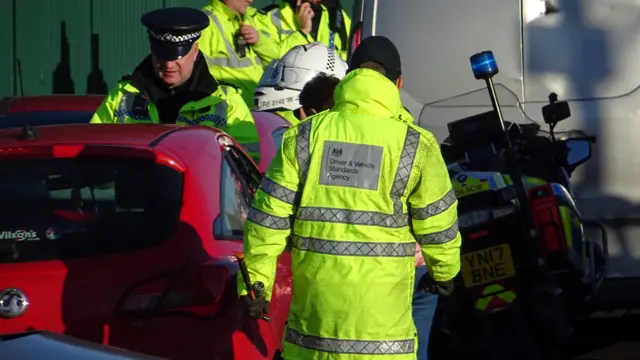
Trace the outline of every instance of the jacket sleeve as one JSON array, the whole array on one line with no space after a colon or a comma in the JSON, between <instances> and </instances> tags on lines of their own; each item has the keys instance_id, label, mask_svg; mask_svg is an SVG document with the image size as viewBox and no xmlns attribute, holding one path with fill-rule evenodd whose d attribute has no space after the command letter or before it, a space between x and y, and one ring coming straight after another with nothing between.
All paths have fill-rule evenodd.
<instances>
[{"instance_id":1,"label":"jacket sleeve","mask_svg":"<svg viewBox=\"0 0 640 360\"><path fill-rule=\"evenodd\" d=\"M227 127L223 130L226 132L242 145L252 158L258 163L260 159L259 137L256 128L254 120L250 111L243 99L241 95L241 91L232 87L222 85L227 97Z\"/></svg>"},{"instance_id":2,"label":"jacket sleeve","mask_svg":"<svg viewBox=\"0 0 640 360\"><path fill-rule=\"evenodd\" d=\"M273 22L273 16L277 17L280 13L280 9L276 8L265 14L259 13L256 16L256 21L260 27L260 34L267 33L277 43L279 51L278 58L282 57L291 49L296 46L310 43L314 41L312 36L304 33L298 29L281 29L284 30L290 30L280 35L280 29L277 28Z\"/></svg>"},{"instance_id":3,"label":"jacket sleeve","mask_svg":"<svg viewBox=\"0 0 640 360\"><path fill-rule=\"evenodd\" d=\"M446 281L455 277L460 269L460 255L461 237L458 230L457 199L451 184L449 174L439 149L438 144L433 135L421 136L416 160L419 165L416 185L410 195L408 201L410 205L413 230L417 241L422 246L422 252L429 270L436 281ZM425 134L426 130L420 133Z\"/></svg>"},{"instance_id":4,"label":"jacket sleeve","mask_svg":"<svg viewBox=\"0 0 640 360\"><path fill-rule=\"evenodd\" d=\"M90 123L94 124L101 123L115 123L116 121L115 112L117 108L122 97L120 90L120 83L116 88L111 91L105 98L92 117Z\"/></svg>"},{"instance_id":5,"label":"jacket sleeve","mask_svg":"<svg viewBox=\"0 0 640 360\"><path fill-rule=\"evenodd\" d=\"M274 158L267 173L263 179L251 206L244 228L244 245L245 259L250 277L252 282L261 281L265 284L265 296L267 300L271 299L279 255L285 250L287 242L292 230L292 218L296 211L299 188L298 166L296 156L297 127L291 127L283 136L282 146ZM240 273L237 278L239 295L246 295L246 289Z\"/></svg>"},{"instance_id":6,"label":"jacket sleeve","mask_svg":"<svg viewBox=\"0 0 640 360\"><path fill-rule=\"evenodd\" d=\"M344 52L340 49L339 53L341 58L345 61L348 61L349 53L351 38L352 30L351 25L352 27L352 22L350 18L345 10L342 10L342 15L344 19L344 23L346 28L347 38L346 50Z\"/></svg>"},{"instance_id":7,"label":"jacket sleeve","mask_svg":"<svg viewBox=\"0 0 640 360\"><path fill-rule=\"evenodd\" d=\"M315 41L310 34L306 34L300 30L298 30L288 35L284 35L280 43L281 52L280 55L282 57L290 50L294 47L299 45L303 45L311 43Z\"/></svg>"},{"instance_id":8,"label":"jacket sleeve","mask_svg":"<svg viewBox=\"0 0 640 360\"><path fill-rule=\"evenodd\" d=\"M202 31L200 37L197 42L200 50L206 60L209 67L214 66L214 59L218 56L217 52L219 48L219 35L218 30L216 26L211 18L211 9L205 7L203 11L209 18L209 26Z\"/></svg>"},{"instance_id":9,"label":"jacket sleeve","mask_svg":"<svg viewBox=\"0 0 640 360\"><path fill-rule=\"evenodd\" d=\"M265 67L273 60L279 59L280 55L280 47L276 37L265 29L265 24L259 18L259 13L250 18L251 25L254 26L258 33L259 38L257 43L252 46L254 50L263 63L264 67Z\"/></svg>"}]
</instances>

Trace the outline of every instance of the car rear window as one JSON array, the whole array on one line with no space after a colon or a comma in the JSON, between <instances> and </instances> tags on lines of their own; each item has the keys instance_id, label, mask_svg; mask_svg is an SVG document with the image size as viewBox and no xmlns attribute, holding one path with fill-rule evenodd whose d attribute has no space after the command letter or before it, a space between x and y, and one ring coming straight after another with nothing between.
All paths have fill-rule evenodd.
<instances>
[{"instance_id":1,"label":"car rear window","mask_svg":"<svg viewBox=\"0 0 640 360\"><path fill-rule=\"evenodd\" d=\"M181 208L183 182L181 173L168 167L147 161L135 160L96 158L76 158L0 162L0 198L2 202L0 209L0 263L39 261L95 256L136 251L157 245L168 239L178 222Z\"/></svg>"}]
</instances>

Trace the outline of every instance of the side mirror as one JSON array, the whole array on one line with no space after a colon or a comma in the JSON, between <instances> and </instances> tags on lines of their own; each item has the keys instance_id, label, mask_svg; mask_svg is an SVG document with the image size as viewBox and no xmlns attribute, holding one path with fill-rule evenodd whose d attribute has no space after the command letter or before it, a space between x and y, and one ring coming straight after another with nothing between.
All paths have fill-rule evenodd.
<instances>
[{"instance_id":1,"label":"side mirror","mask_svg":"<svg viewBox=\"0 0 640 360\"><path fill-rule=\"evenodd\" d=\"M546 124L549 124L553 126L559 122L564 120L570 117L571 113L569 104L565 101L558 101L558 97L556 93L551 93L549 96L549 104L542 107L542 112L543 118Z\"/></svg>"},{"instance_id":2,"label":"side mirror","mask_svg":"<svg viewBox=\"0 0 640 360\"><path fill-rule=\"evenodd\" d=\"M591 156L591 141L587 138L576 138L572 139L569 139L565 141L568 152L567 157L567 164L573 168L574 168L587 161Z\"/></svg>"}]
</instances>

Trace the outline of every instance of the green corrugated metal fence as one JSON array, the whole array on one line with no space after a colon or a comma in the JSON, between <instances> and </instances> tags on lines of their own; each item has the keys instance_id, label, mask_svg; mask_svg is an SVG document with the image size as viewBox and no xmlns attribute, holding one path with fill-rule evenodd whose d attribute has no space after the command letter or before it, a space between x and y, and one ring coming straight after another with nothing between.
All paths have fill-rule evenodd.
<instances>
[{"instance_id":1,"label":"green corrugated metal fence","mask_svg":"<svg viewBox=\"0 0 640 360\"><path fill-rule=\"evenodd\" d=\"M20 60L23 74L24 90L26 95L36 95L56 93L105 93L125 74L129 73L148 52L147 38L139 19L144 12L161 7L186 6L200 8L207 4L209 0L1 0L0 5L0 42L5 55L0 58L0 68L6 69L4 77L0 78L0 97L17 94L19 89L14 78L14 64L16 56ZM253 5L256 9L277 1L272 0L256 0ZM351 10L353 0L343 2L344 9Z\"/></svg>"}]
</instances>

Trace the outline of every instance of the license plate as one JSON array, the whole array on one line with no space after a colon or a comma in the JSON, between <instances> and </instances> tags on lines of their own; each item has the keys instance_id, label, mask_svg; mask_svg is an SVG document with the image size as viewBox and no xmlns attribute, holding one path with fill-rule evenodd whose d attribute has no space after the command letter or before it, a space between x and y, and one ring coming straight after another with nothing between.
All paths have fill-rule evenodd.
<instances>
[{"instance_id":1,"label":"license plate","mask_svg":"<svg viewBox=\"0 0 640 360\"><path fill-rule=\"evenodd\" d=\"M462 256L462 261L461 268L465 287L469 288L501 280L515 276L515 271L509 245L504 244L473 252L467 253Z\"/></svg>"}]
</instances>

